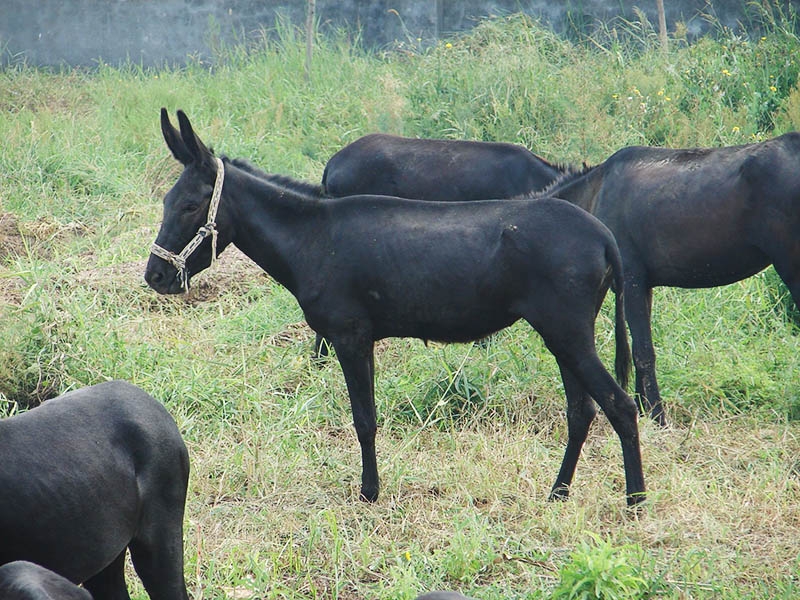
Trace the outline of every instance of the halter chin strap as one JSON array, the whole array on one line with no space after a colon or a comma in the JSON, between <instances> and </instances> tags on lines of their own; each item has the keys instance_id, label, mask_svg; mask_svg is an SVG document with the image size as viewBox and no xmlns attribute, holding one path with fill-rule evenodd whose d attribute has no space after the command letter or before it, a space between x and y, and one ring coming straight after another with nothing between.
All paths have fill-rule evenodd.
<instances>
[{"instance_id":1,"label":"halter chin strap","mask_svg":"<svg viewBox=\"0 0 800 600\"><path fill-rule=\"evenodd\" d=\"M217 165L217 172L213 192L210 200L206 224L200 227L196 235L183 249L178 255L154 243L151 248L151 253L168 262L178 270L178 276L184 291L188 292L188 272L186 268L186 261L207 236L212 235L212 256L211 261L212 267L216 259L216 249L218 232L216 226L216 218L224 180L224 167L221 158L215 157Z\"/></svg>"}]
</instances>

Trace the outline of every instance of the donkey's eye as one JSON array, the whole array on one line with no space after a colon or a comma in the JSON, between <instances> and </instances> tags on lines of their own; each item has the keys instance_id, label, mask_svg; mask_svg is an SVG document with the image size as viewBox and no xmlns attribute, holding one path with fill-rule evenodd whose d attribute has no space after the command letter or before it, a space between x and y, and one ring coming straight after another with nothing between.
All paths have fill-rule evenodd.
<instances>
[{"instance_id":1,"label":"donkey's eye","mask_svg":"<svg viewBox=\"0 0 800 600\"><path fill-rule=\"evenodd\" d=\"M195 203L188 203L183 206L183 212L187 213L191 213L196 211L199 207L199 204Z\"/></svg>"}]
</instances>

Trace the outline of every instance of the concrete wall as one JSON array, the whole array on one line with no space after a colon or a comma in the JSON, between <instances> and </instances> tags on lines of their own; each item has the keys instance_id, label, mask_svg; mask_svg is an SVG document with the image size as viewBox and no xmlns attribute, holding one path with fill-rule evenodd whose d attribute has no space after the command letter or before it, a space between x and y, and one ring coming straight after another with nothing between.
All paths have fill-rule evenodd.
<instances>
[{"instance_id":1,"label":"concrete wall","mask_svg":"<svg viewBox=\"0 0 800 600\"><path fill-rule=\"evenodd\" d=\"M99 60L115 65L128 60L148 66L184 63L189 55L208 59L212 54L215 40L230 42L242 41L273 27L279 14L297 26L305 22L306 0L283 1L271 0L0 0L0 47L3 51L2 62L24 60L33 65L95 65ZM340 0L316 0L317 14L322 32L341 27L362 32L364 45L380 48L394 42L421 39L427 41L468 29L481 17L523 11L540 18L561 33L576 25L590 27L599 20L606 22L619 15L629 19L635 19L634 6L640 6L653 24L657 24L655 0ZM735 28L740 21L752 24L745 11L753 8L744 0L664 0L669 28L678 20L685 22L692 34L701 34L708 26L703 13L713 14L724 25ZM785 6L800 8L800 0L771 0Z\"/></svg>"}]
</instances>

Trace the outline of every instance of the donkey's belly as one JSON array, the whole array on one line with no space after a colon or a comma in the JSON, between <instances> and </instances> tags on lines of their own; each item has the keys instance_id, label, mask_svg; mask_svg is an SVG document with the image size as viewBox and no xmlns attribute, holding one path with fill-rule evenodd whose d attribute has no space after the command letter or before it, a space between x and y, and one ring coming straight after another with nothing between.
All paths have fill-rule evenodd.
<instances>
[{"instance_id":1,"label":"donkey's belly","mask_svg":"<svg viewBox=\"0 0 800 600\"><path fill-rule=\"evenodd\" d=\"M770 264L769 257L757 250L752 252L727 255L723 257L719 256L694 257L683 262L674 262L651 266L648 273L650 286L664 286L690 288L702 288L722 286L742 280L759 272Z\"/></svg>"},{"instance_id":2,"label":"donkey's belly","mask_svg":"<svg viewBox=\"0 0 800 600\"><path fill-rule=\"evenodd\" d=\"M390 318L376 319L373 323L374 339L380 339L388 337L411 337L427 340L452 343L473 341L485 337L514 323L518 319L506 313L499 313L492 311L473 311L463 314L416 315L403 318Z\"/></svg>"}]
</instances>

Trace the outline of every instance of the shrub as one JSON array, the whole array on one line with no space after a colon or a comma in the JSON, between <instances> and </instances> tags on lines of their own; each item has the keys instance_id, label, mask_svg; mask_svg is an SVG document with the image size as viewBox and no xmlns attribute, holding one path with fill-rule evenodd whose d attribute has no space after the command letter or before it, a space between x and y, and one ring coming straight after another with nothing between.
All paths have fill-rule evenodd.
<instances>
[{"instance_id":1,"label":"shrub","mask_svg":"<svg viewBox=\"0 0 800 600\"><path fill-rule=\"evenodd\" d=\"M591 535L590 541L585 541L570 556L570 561L561 568L559 574L560 580L552 596L552 600L631 600L648 597L651 592L648 579L642 571L640 564L641 551L630 545L617 547L595 535Z\"/></svg>"}]
</instances>

